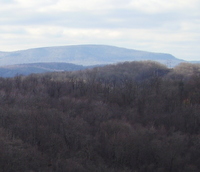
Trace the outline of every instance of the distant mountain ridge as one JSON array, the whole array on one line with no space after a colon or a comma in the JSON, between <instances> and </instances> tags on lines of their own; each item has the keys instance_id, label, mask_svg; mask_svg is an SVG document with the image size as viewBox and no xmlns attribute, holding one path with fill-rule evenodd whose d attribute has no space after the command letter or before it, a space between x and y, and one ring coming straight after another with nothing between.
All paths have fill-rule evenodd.
<instances>
[{"instance_id":1,"label":"distant mountain ridge","mask_svg":"<svg viewBox=\"0 0 200 172\"><path fill-rule=\"evenodd\" d=\"M78 65L67 63L32 63L30 64L26 64L12 65L0 67L0 77L13 77L17 75L28 75L33 73L37 73L54 72L69 71L73 71L82 70L88 68L92 68L89 66L85 67L87 66Z\"/></svg>"},{"instance_id":2,"label":"distant mountain ridge","mask_svg":"<svg viewBox=\"0 0 200 172\"><path fill-rule=\"evenodd\" d=\"M31 63L37 63L58 62L71 63L79 65L91 65L108 64L121 62L126 61L135 61L148 60L157 61L164 64L169 64L169 63L173 66L184 61L176 58L170 54L162 53L155 53L149 52L130 49L122 48L113 46L103 45L72 45L70 46L46 47L40 48L36 48L11 52L0 52L0 66L11 65Z\"/></svg>"}]
</instances>

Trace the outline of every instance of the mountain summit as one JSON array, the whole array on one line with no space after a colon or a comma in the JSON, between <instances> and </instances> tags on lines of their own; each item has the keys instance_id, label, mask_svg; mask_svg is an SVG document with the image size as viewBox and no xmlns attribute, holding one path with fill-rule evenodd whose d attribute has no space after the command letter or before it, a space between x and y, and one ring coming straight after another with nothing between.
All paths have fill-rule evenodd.
<instances>
[{"instance_id":1,"label":"mountain summit","mask_svg":"<svg viewBox=\"0 0 200 172\"><path fill-rule=\"evenodd\" d=\"M113 46L103 45L73 45L71 46L66 46L50 47L38 48L9 52L0 52L0 66L20 64L33 63L59 62L71 63L79 65L89 65L108 64L121 62L126 61L139 61L150 60L159 62L164 64L169 65L169 64L173 66L184 61L179 59L178 59L173 56L169 54L161 53L155 53L149 52L130 49L122 48Z\"/></svg>"}]
</instances>

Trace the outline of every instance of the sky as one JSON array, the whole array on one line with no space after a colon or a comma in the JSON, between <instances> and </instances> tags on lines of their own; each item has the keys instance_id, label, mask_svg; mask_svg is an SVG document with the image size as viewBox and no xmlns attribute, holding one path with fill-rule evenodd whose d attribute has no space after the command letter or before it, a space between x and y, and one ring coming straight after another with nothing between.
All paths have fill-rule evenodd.
<instances>
[{"instance_id":1,"label":"sky","mask_svg":"<svg viewBox=\"0 0 200 172\"><path fill-rule=\"evenodd\" d=\"M101 44L154 52L168 53L173 55L178 58L186 60L200 60L200 0L83 0L0 0L0 51L13 51L39 47L60 46L86 44Z\"/></svg>"}]
</instances>

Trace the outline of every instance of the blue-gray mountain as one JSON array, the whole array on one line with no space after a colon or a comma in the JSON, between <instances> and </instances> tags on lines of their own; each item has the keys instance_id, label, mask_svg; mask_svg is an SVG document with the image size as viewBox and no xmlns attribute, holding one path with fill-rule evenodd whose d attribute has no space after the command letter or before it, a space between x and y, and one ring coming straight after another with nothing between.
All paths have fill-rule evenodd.
<instances>
[{"instance_id":1,"label":"blue-gray mountain","mask_svg":"<svg viewBox=\"0 0 200 172\"><path fill-rule=\"evenodd\" d=\"M59 62L71 63L81 65L91 65L104 64L108 64L126 61L132 61L151 60L160 62L164 64L173 66L184 61L179 59L178 59L173 56L169 54L161 53L156 53L141 51L130 49L116 47L112 46L100 45L76 45L72 46L49 47L43 48L37 48L25 50L10 52L0 52L0 66L20 64L30 63Z\"/></svg>"},{"instance_id":2,"label":"blue-gray mountain","mask_svg":"<svg viewBox=\"0 0 200 172\"><path fill-rule=\"evenodd\" d=\"M93 66L88 66L78 65L67 63L57 63L53 62L51 63L36 63L26 64L12 65L0 67L0 77L13 77L17 75L28 75L34 73L38 73L53 72L70 71L84 70L85 69L95 67Z\"/></svg>"},{"instance_id":3,"label":"blue-gray mountain","mask_svg":"<svg viewBox=\"0 0 200 172\"><path fill-rule=\"evenodd\" d=\"M69 71L80 70L93 67L95 65L101 65L117 63L127 61L145 61L147 60L156 61L168 66L169 67L173 67L182 62L186 62L184 60L178 59L173 56L169 54L163 53L156 53L136 50L104 45L75 45L71 46L65 46L51 47L37 48L25 50L16 51L12 52L0 52L0 77L12 77L16 75L27 75L33 73L39 73L55 71Z\"/></svg>"}]
</instances>

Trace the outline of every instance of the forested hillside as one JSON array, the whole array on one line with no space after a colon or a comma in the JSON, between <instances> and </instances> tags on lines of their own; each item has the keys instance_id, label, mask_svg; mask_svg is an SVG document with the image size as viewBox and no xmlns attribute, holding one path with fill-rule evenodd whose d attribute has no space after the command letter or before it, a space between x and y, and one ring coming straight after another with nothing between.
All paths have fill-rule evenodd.
<instances>
[{"instance_id":1,"label":"forested hillside","mask_svg":"<svg viewBox=\"0 0 200 172\"><path fill-rule=\"evenodd\" d=\"M37 74L26 76L17 76L13 78L0 78L0 169L4 172L38 171L45 172L139 172L198 172L200 169L200 65L196 65L187 63L183 63L172 69L155 62L145 61L147 62L128 62L89 69L83 71L67 72L57 72L45 74Z\"/></svg>"}]
</instances>

